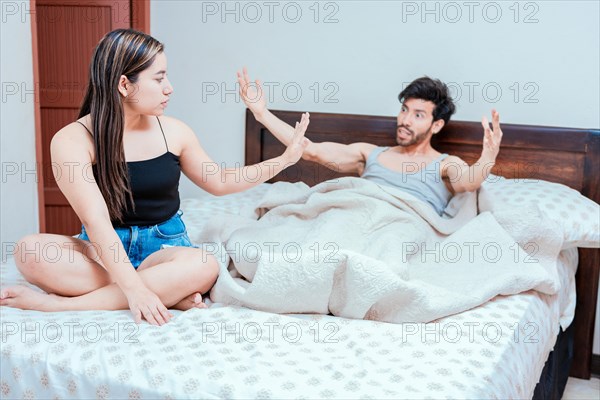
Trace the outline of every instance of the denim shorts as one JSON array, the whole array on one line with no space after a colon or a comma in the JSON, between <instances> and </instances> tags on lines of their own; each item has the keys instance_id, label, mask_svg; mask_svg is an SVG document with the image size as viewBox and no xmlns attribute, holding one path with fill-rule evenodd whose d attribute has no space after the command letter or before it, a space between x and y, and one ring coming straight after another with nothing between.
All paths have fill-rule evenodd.
<instances>
[{"instance_id":1,"label":"denim shorts","mask_svg":"<svg viewBox=\"0 0 600 400\"><path fill-rule=\"evenodd\" d=\"M193 244L188 236L186 227L181 217L183 213L180 209L176 214L166 221L156 225L144 226L115 227L115 230L121 241L129 259L133 266L137 269L144 259L153 253L164 248L177 246L186 247L200 247ZM78 238L86 241L90 241L84 226L82 224L82 231ZM111 246L111 250L113 254L117 255L115 246ZM124 254L119 260L125 259Z\"/></svg>"}]
</instances>

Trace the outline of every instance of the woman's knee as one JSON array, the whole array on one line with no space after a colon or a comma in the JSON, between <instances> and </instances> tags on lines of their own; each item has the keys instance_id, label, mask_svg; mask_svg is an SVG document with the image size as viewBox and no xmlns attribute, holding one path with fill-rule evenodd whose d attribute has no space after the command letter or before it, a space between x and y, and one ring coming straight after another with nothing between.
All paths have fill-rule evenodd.
<instances>
[{"instance_id":1,"label":"woman's knee","mask_svg":"<svg viewBox=\"0 0 600 400\"><path fill-rule=\"evenodd\" d=\"M215 282L219 274L219 264L214 256L199 249L190 249L182 252L179 256L184 263L189 266L192 277L191 276L195 290L201 290L203 293L209 290Z\"/></svg>"},{"instance_id":2,"label":"woman's knee","mask_svg":"<svg viewBox=\"0 0 600 400\"><path fill-rule=\"evenodd\" d=\"M25 236L18 241L13 255L14 257L15 263L19 271L26 277L30 276L39 270L39 265L42 261L43 254L42 253L42 241L43 237L42 234L31 234Z\"/></svg>"},{"instance_id":3,"label":"woman's knee","mask_svg":"<svg viewBox=\"0 0 600 400\"><path fill-rule=\"evenodd\" d=\"M213 284L217 278L219 274L220 270L219 264L216 258L211 254L209 254L201 250L202 254L203 266L206 270L206 272L212 280Z\"/></svg>"},{"instance_id":4,"label":"woman's knee","mask_svg":"<svg viewBox=\"0 0 600 400\"><path fill-rule=\"evenodd\" d=\"M60 235L46 234L32 234L25 236L18 241L14 255L15 263L18 269L29 282L35 283L36 278L41 276L46 273L47 267L77 260L76 256L81 254L79 250L80 245L75 241L68 237L64 237Z\"/></svg>"}]
</instances>

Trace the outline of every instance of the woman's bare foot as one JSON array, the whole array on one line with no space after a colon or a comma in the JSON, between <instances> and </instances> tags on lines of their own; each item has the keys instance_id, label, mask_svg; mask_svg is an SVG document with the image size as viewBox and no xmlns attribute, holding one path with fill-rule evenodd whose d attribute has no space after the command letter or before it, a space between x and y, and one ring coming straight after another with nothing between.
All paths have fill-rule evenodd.
<instances>
[{"instance_id":1,"label":"woman's bare foot","mask_svg":"<svg viewBox=\"0 0 600 400\"><path fill-rule=\"evenodd\" d=\"M193 308L208 308L206 304L202 300L202 295L199 293L194 293L181 300L181 301L171 307L171 308L183 311L186 311Z\"/></svg>"},{"instance_id":2,"label":"woman's bare foot","mask_svg":"<svg viewBox=\"0 0 600 400\"><path fill-rule=\"evenodd\" d=\"M0 306L5 306L27 310L48 311L60 311L59 296L51 295L39 292L25 286L19 285L4 288L0 290Z\"/></svg>"},{"instance_id":3,"label":"woman's bare foot","mask_svg":"<svg viewBox=\"0 0 600 400\"><path fill-rule=\"evenodd\" d=\"M25 286L19 285L4 288L0 290L0 306L5 306L27 310L48 311L65 311L66 309L60 300L65 298L52 294L41 293ZM195 293L183 299L172 307L174 309L186 311L192 308L208 308L204 302L200 293Z\"/></svg>"}]
</instances>

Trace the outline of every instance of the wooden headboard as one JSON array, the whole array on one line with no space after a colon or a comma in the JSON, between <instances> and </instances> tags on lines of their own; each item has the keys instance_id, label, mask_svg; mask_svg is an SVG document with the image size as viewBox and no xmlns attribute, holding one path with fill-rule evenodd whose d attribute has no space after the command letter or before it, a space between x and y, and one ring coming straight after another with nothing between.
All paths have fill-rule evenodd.
<instances>
[{"instance_id":1,"label":"wooden headboard","mask_svg":"<svg viewBox=\"0 0 600 400\"><path fill-rule=\"evenodd\" d=\"M600 204L600 130L593 130L509 124L502 123L503 138L499 155L492 173L512 179L521 178L540 179L565 184ZM590 379L594 323L600 270L600 249L579 249L579 264L576 277L577 307L573 324L575 329L574 358L570 374L577 378ZM381 146L395 146L396 117L316 113L311 113L309 126L306 136L315 142L330 141L342 143L367 142ZM451 121L439 134L433 137L432 144L437 150L458 156L470 164L474 163L481 154L483 131L480 122ZM256 122L251 112L246 110L246 140L245 159L246 165L257 163L281 154L285 149L262 125ZM302 181L310 185L334 178L344 176L317 164L302 160L297 164L287 169L271 181ZM291 125L300 120L301 112L271 111L278 117Z\"/></svg>"}]
</instances>

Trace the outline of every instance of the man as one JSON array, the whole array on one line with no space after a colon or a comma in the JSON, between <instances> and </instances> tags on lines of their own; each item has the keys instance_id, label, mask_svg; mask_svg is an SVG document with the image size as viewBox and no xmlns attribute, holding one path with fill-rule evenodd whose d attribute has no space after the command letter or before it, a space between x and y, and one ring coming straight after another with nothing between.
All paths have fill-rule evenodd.
<instances>
[{"instance_id":1,"label":"man","mask_svg":"<svg viewBox=\"0 0 600 400\"><path fill-rule=\"evenodd\" d=\"M441 215L452 196L456 193L477 190L488 175L499 151L502 134L499 123L499 114L492 109L492 129L490 129L487 118L483 116L484 140L482 154L478 161L471 166L458 157L440 153L432 147L430 142L432 135L439 133L455 111L455 106L446 85L440 81L423 76L410 84L398 95L402 106L397 118L396 141L398 145L390 148L382 148L369 143L360 142L347 145L331 142L309 143L301 158L324 165L339 172L357 174L362 178L381 184L399 188L408 192L428 203ZM274 116L267 108L260 84L257 79L252 85L245 67L242 73L238 72L238 81L240 85L240 94L247 107L251 110L258 122L262 123L280 142L287 146L292 139L294 128Z\"/></svg>"}]
</instances>

